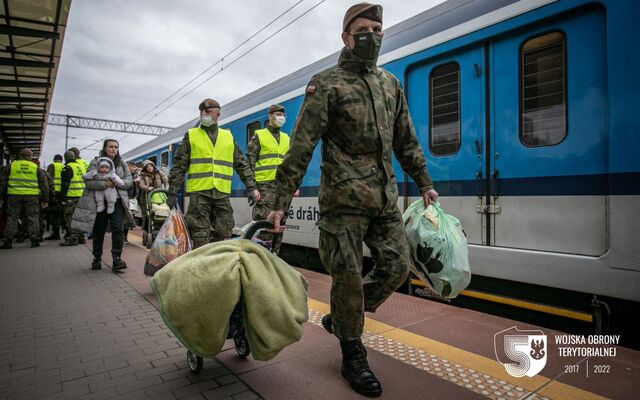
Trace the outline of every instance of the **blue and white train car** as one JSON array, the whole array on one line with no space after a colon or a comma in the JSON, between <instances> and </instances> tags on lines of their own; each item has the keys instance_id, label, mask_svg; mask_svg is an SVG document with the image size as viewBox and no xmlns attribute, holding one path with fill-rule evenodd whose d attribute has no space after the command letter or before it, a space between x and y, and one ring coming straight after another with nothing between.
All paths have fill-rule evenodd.
<instances>
[{"instance_id":1,"label":"blue and white train car","mask_svg":"<svg viewBox=\"0 0 640 400\"><path fill-rule=\"evenodd\" d=\"M444 209L460 218L468 236L473 275L525 284L532 288L562 289L566 293L603 296L635 303L640 300L640 118L636 119L640 103L640 81L636 71L640 58L640 6L635 1L537 0L450 0L386 30L379 62L402 82L416 130ZM338 52L223 106L220 124L231 130L242 147L255 130L264 125L269 104L284 104L289 118L283 130L290 133L304 95L304 88L312 75L337 63ZM317 249L318 190L320 179L320 150L318 146L303 182L301 197L293 200L284 243ZM172 155L187 129L197 123L196 119L127 153L124 157L130 161L156 157L162 168L170 168ZM251 219L244 188L236 174L233 183L233 202L236 224L242 225ZM416 186L395 164L399 183L401 210L419 197Z\"/></svg>"}]
</instances>

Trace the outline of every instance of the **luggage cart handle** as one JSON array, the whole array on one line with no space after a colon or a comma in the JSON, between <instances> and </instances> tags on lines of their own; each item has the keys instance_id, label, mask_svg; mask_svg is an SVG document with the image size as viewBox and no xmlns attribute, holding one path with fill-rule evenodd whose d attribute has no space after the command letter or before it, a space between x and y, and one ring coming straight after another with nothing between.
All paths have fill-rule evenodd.
<instances>
[{"instance_id":1,"label":"luggage cart handle","mask_svg":"<svg viewBox=\"0 0 640 400\"><path fill-rule=\"evenodd\" d=\"M254 222L249 226L245 232L242 237L245 239L251 240L256 233L261 230L266 229L273 229L274 225L273 221L265 220L260 220Z\"/></svg>"}]
</instances>

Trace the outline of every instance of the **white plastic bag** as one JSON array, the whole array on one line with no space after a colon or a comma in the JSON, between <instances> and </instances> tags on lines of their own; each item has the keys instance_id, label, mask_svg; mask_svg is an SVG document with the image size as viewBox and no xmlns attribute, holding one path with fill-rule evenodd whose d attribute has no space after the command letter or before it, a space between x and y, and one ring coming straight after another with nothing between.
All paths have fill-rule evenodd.
<instances>
[{"instance_id":1,"label":"white plastic bag","mask_svg":"<svg viewBox=\"0 0 640 400\"><path fill-rule=\"evenodd\" d=\"M410 246L414 263L412 270L420 279L429 284L436 293L445 298L454 298L468 286L471 276L468 255L467 241L459 220L453 216L445 213L440 207L439 203L431 204L425 209L422 198L409 206L403 215L405 230Z\"/></svg>"}]
</instances>

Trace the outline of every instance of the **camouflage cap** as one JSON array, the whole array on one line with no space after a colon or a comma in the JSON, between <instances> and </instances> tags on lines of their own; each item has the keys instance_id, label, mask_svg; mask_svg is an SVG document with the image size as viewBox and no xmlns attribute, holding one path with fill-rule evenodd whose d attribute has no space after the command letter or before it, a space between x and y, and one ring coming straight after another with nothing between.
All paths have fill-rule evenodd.
<instances>
[{"instance_id":1,"label":"camouflage cap","mask_svg":"<svg viewBox=\"0 0 640 400\"><path fill-rule=\"evenodd\" d=\"M66 162L73 160L77 159L75 153L71 150L69 150L64 153L64 158Z\"/></svg>"},{"instance_id":2,"label":"camouflage cap","mask_svg":"<svg viewBox=\"0 0 640 400\"><path fill-rule=\"evenodd\" d=\"M221 108L219 103L215 100L208 98L207 98L200 103L199 108L200 111L207 109L213 108L217 108L219 109Z\"/></svg>"},{"instance_id":3,"label":"camouflage cap","mask_svg":"<svg viewBox=\"0 0 640 400\"><path fill-rule=\"evenodd\" d=\"M268 113L278 112L277 111L285 112L285 108L283 106L276 104L269 106Z\"/></svg>"},{"instance_id":4,"label":"camouflage cap","mask_svg":"<svg viewBox=\"0 0 640 400\"><path fill-rule=\"evenodd\" d=\"M383 11L382 6L363 2L364 3L359 3L352 6L346 11L343 21L343 32L347 32L350 24L352 21L359 17L365 18L382 23Z\"/></svg>"},{"instance_id":5,"label":"camouflage cap","mask_svg":"<svg viewBox=\"0 0 640 400\"><path fill-rule=\"evenodd\" d=\"M21 158L29 160L31 160L33 156L33 152L29 149L27 148L25 148L21 150L19 154Z\"/></svg>"}]
</instances>

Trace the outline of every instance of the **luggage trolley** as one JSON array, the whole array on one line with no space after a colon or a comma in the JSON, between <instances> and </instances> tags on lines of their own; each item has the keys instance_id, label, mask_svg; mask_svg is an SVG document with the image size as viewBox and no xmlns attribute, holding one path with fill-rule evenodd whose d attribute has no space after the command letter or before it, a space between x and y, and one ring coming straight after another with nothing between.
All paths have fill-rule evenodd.
<instances>
[{"instance_id":1,"label":"luggage trolley","mask_svg":"<svg viewBox=\"0 0 640 400\"><path fill-rule=\"evenodd\" d=\"M230 319L230 327L227 339L233 339L236 352L240 357L245 358L249 356L251 352L248 341L245 335L244 325L242 319L242 304L239 302L232 313ZM252 223L247 227L245 232L242 236L243 239L252 240L255 235L260 231L264 229L270 229L274 227L273 221L261 220ZM203 368L203 358L188 350L187 353L187 362L191 373L196 374L200 373ZM271 251L271 242L266 242L260 241L259 243Z\"/></svg>"}]
</instances>

